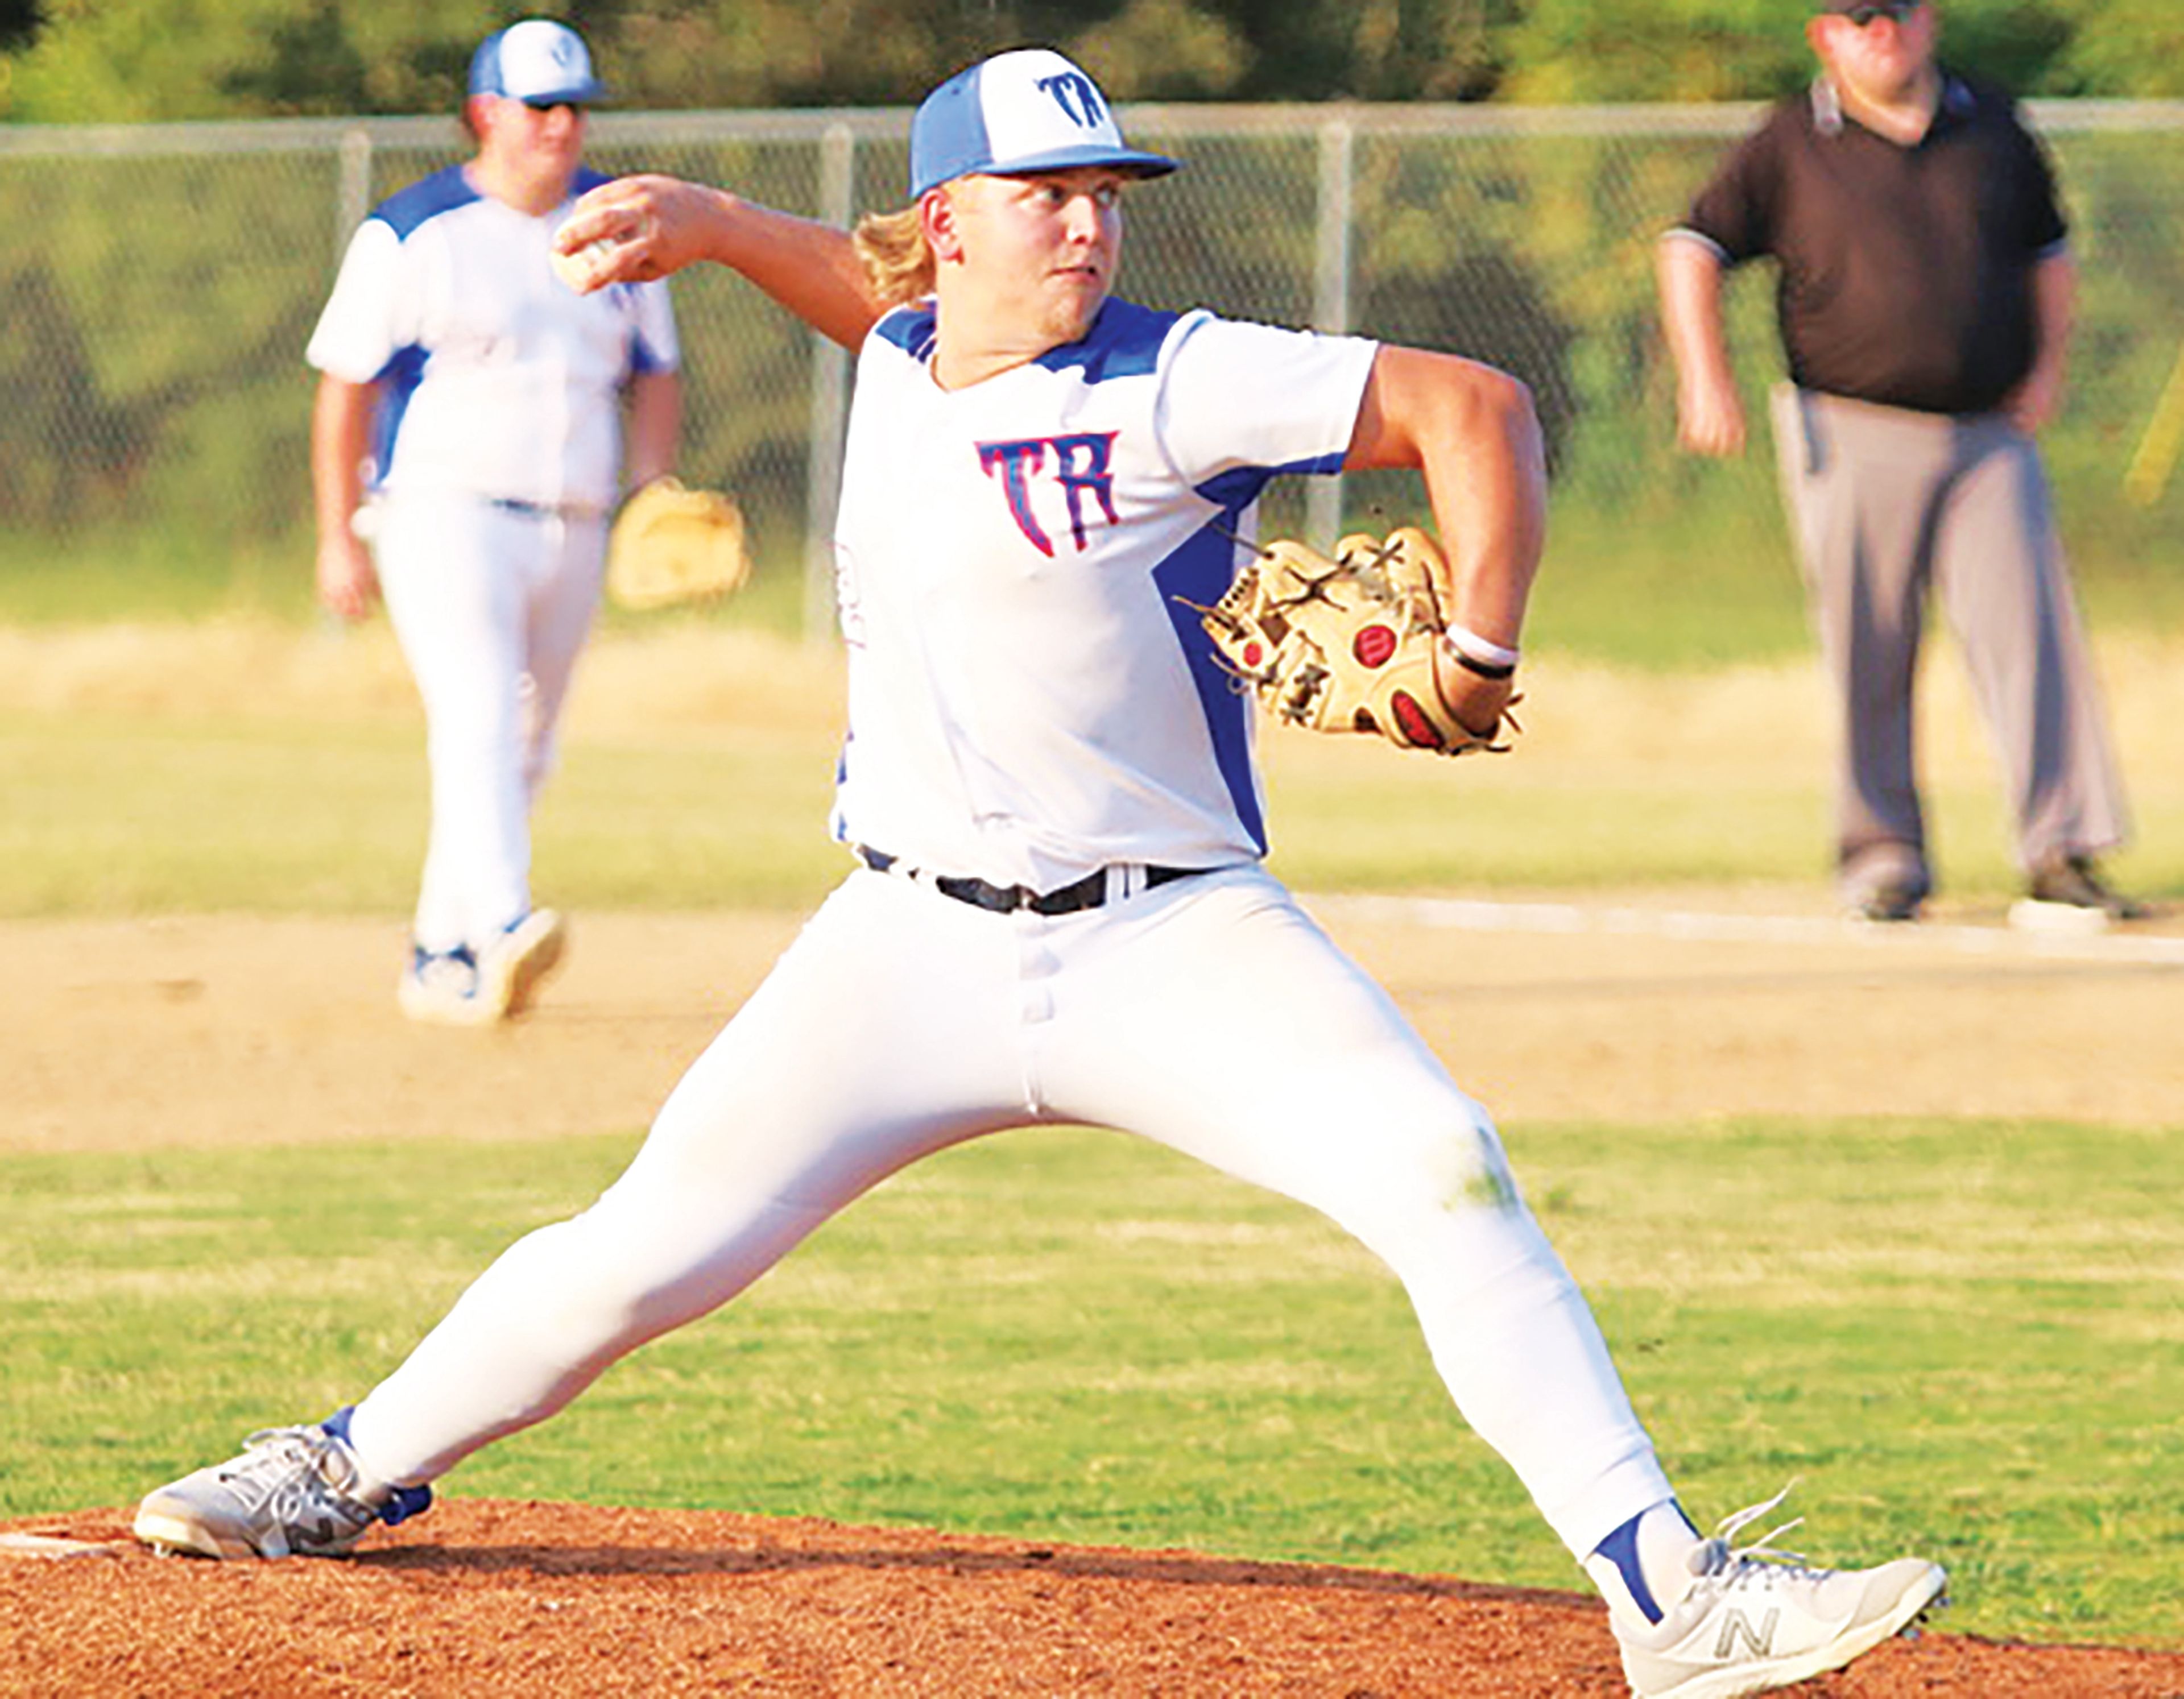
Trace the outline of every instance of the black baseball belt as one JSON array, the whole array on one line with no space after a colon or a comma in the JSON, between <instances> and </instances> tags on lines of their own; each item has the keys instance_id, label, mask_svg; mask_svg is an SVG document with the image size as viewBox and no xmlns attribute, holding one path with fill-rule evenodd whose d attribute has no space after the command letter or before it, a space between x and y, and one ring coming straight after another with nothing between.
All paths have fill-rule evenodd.
<instances>
[{"instance_id":1,"label":"black baseball belt","mask_svg":"<svg viewBox=\"0 0 2184 1699\"><path fill-rule=\"evenodd\" d=\"M1050 918L1098 908L1109 900L1112 868L1102 867L1070 883L1041 894L1024 885L1000 886L974 877L940 875L908 866L898 857L859 844L855 852L873 871L894 873L930 886L948 897L987 911L1004 913L1026 910ZM1144 864L1142 881L1127 878L1120 882L1124 892L1145 890L1213 870Z\"/></svg>"},{"instance_id":2,"label":"black baseball belt","mask_svg":"<svg viewBox=\"0 0 2184 1699\"><path fill-rule=\"evenodd\" d=\"M577 504L549 504L509 498L485 497L486 504L497 510L529 519L590 520L604 517L605 509L594 505Z\"/></svg>"}]
</instances>

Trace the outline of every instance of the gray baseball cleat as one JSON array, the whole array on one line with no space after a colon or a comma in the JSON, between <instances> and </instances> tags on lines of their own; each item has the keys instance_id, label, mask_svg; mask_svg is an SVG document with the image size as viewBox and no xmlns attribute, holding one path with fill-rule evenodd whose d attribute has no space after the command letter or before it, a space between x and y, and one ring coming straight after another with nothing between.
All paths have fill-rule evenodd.
<instances>
[{"instance_id":1,"label":"gray baseball cleat","mask_svg":"<svg viewBox=\"0 0 2184 1699\"><path fill-rule=\"evenodd\" d=\"M394 1524L428 1507L430 1487L399 1488L373 1483L365 1475L348 1441L348 1408L320 1424L263 1430L250 1435L240 1457L200 1470L148 1496L140 1505L131 1531L160 1554L188 1553L223 1559L348 1555L363 1533L376 1524Z\"/></svg>"},{"instance_id":2,"label":"gray baseball cleat","mask_svg":"<svg viewBox=\"0 0 2184 1699\"><path fill-rule=\"evenodd\" d=\"M1617 1618L1614 1627L1626 1677L1637 1699L1728 1699L1786 1686L1844 1665L1906 1628L1942 1599L1947 1577L1939 1565L1906 1557L1867 1570L1837 1571L1805 1567L1791 1554L1769 1549L1769 1542L1797 1524L1784 1524L1748 1548L1731 1550L1730 1538L1781 1501L1777 1498L1725 1519L1717 1537L1702 1544L1691 1559L1695 1584L1658 1625L1635 1630Z\"/></svg>"}]
</instances>

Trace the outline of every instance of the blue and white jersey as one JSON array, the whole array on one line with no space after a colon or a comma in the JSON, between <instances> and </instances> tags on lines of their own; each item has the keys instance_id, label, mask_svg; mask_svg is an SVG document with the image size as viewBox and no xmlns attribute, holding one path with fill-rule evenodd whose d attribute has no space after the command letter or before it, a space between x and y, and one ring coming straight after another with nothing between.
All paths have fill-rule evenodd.
<instances>
[{"instance_id":1,"label":"blue and white jersey","mask_svg":"<svg viewBox=\"0 0 2184 1699\"><path fill-rule=\"evenodd\" d=\"M1086 339L953 393L934 382L933 304L896 309L875 326L860 356L836 540L838 599L849 659L849 725L836 802L836 835L937 872L1048 889L1112 861L1212 866L1262 855L1267 847L1247 699L1216 664L1194 605L1213 604L1232 580L1240 552L1225 532L1251 533L1259 493L1278 472L1338 471L1350 441L1378 344L1109 302Z\"/></svg>"},{"instance_id":2,"label":"blue and white jersey","mask_svg":"<svg viewBox=\"0 0 2184 1699\"><path fill-rule=\"evenodd\" d=\"M357 230L305 355L314 367L350 383L382 383L374 447L374 487L391 491L455 491L544 505L604 510L617 499L620 472L620 391L634 373L677 368L680 348L665 282L615 286L581 297L555 278L549 264L551 238L569 206L535 218L477 192L461 167L450 167L396 194L373 211ZM605 178L585 170L572 186L571 200Z\"/></svg>"}]
</instances>

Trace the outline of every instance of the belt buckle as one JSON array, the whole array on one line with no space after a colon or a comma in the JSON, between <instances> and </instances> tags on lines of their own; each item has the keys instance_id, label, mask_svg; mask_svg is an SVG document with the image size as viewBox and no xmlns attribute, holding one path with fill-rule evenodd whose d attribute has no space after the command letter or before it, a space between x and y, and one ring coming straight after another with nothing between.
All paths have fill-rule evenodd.
<instances>
[{"instance_id":1,"label":"belt buckle","mask_svg":"<svg viewBox=\"0 0 2184 1699\"><path fill-rule=\"evenodd\" d=\"M975 877L941 875L905 865L897 856L857 844L854 852L872 871L894 873L929 885L944 895L986 911L1004 914L1027 911L1048 917L1058 917L1100 907L1112 900L1122 900L1194 871L1128 864L1106 865L1074 881L1043 894L1023 883L1000 886Z\"/></svg>"}]
</instances>

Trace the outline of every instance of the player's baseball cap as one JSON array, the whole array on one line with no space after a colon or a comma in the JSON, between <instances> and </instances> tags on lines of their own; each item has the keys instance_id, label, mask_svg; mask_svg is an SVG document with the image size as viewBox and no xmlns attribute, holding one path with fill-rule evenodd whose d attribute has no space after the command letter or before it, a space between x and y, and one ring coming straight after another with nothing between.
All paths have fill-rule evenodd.
<instances>
[{"instance_id":1,"label":"player's baseball cap","mask_svg":"<svg viewBox=\"0 0 2184 1699\"><path fill-rule=\"evenodd\" d=\"M1031 47L1000 53L961 72L929 93L916 113L911 128L910 187L913 201L941 184L967 175L1012 175L1086 166L1116 166L1150 177L1178 170L1178 161L1126 147L1105 97L1088 75L1057 52Z\"/></svg>"},{"instance_id":2,"label":"player's baseball cap","mask_svg":"<svg viewBox=\"0 0 2184 1699\"><path fill-rule=\"evenodd\" d=\"M1861 24L1883 14L1899 22L1919 8L1925 0L1814 0L1814 11L1825 14L1864 14L1858 19Z\"/></svg>"},{"instance_id":3,"label":"player's baseball cap","mask_svg":"<svg viewBox=\"0 0 2184 1699\"><path fill-rule=\"evenodd\" d=\"M497 96L538 106L589 103L606 98L608 90L595 79L588 50L575 31L558 22L541 18L518 22L486 39L474 53L470 69L469 92L471 96Z\"/></svg>"}]
</instances>

